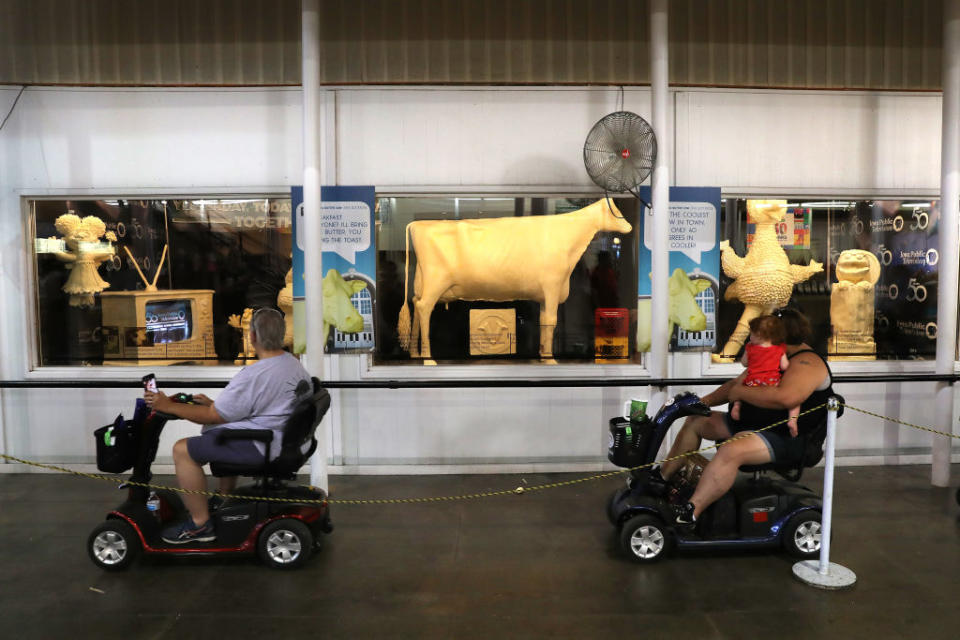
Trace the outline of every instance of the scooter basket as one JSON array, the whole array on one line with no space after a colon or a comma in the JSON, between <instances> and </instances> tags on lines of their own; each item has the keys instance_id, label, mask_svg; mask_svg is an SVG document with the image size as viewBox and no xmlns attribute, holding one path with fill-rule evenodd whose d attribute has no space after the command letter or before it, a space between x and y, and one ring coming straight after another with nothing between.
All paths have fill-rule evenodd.
<instances>
[{"instance_id":1,"label":"scooter basket","mask_svg":"<svg viewBox=\"0 0 960 640\"><path fill-rule=\"evenodd\" d=\"M136 455L136 447L135 428L133 422L124 420L123 416L119 415L113 424L103 426L94 431L96 450L97 468L101 471L109 473L122 473L134 466Z\"/></svg>"},{"instance_id":2,"label":"scooter basket","mask_svg":"<svg viewBox=\"0 0 960 640\"><path fill-rule=\"evenodd\" d=\"M651 461L645 459L649 442L653 432L653 426L648 417L644 416L638 421L619 416L609 420L609 436L608 459L615 465L628 468L638 466Z\"/></svg>"}]
</instances>

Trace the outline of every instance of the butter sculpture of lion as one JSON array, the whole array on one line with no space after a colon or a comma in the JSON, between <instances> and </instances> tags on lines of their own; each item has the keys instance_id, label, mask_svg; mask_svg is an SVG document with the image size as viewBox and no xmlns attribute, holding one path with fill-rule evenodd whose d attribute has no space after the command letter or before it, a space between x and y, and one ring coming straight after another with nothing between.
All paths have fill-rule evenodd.
<instances>
[{"instance_id":1,"label":"butter sculpture of lion","mask_svg":"<svg viewBox=\"0 0 960 640\"><path fill-rule=\"evenodd\" d=\"M873 337L875 309L875 295L874 288L880 276L880 263L873 253L863 250L846 250L841 253L837 261L836 274L839 281L832 286L830 312L833 334L831 338L830 360L876 360L876 345Z\"/></svg>"}]
</instances>

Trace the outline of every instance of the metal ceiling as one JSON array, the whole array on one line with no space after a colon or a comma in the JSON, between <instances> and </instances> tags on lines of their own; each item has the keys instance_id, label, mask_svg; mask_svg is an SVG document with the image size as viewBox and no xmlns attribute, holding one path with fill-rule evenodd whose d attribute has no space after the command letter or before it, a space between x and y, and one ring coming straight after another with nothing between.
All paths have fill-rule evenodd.
<instances>
[{"instance_id":1,"label":"metal ceiling","mask_svg":"<svg viewBox=\"0 0 960 640\"><path fill-rule=\"evenodd\" d=\"M649 83L648 0L321 0L322 82L326 84L645 84ZM0 82L15 84L164 85L295 85L300 83L300 1L289 0L0 0ZM670 83L680 85L852 89L939 90L942 7L941 0L671 0L670 5Z\"/></svg>"}]
</instances>

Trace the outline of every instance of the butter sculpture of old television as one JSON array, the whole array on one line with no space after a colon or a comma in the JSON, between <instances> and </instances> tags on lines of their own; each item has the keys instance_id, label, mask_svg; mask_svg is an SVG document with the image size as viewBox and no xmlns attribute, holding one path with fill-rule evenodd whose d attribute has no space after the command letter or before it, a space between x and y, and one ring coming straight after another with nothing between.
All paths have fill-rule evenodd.
<instances>
[{"instance_id":1,"label":"butter sculpture of old television","mask_svg":"<svg viewBox=\"0 0 960 640\"><path fill-rule=\"evenodd\" d=\"M155 286L168 250L165 246L152 282L148 281L130 251L124 247L145 285L145 289L135 291L105 292L100 294L104 345L104 365L166 365L191 363L216 364L217 360L214 342L212 315L213 290L197 289L158 290Z\"/></svg>"}]
</instances>

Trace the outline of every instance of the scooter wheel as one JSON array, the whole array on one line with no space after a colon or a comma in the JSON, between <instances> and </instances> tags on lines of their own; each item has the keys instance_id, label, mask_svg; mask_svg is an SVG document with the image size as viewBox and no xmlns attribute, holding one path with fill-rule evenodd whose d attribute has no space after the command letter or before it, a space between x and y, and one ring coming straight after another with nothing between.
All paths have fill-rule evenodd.
<instances>
[{"instance_id":1,"label":"scooter wheel","mask_svg":"<svg viewBox=\"0 0 960 640\"><path fill-rule=\"evenodd\" d=\"M314 548L314 539L308 527L298 520L290 518L284 518L273 522L264 527L258 539L258 553L263 562L272 568L281 569L294 569L303 565L309 558Z\"/></svg>"},{"instance_id":2,"label":"scooter wheel","mask_svg":"<svg viewBox=\"0 0 960 640\"><path fill-rule=\"evenodd\" d=\"M133 527L123 520L113 519L105 522L96 527L88 538L87 547L88 553L92 561L103 570L112 571L118 571L125 570L136 561L142 551L141 543Z\"/></svg>"},{"instance_id":3,"label":"scooter wheel","mask_svg":"<svg viewBox=\"0 0 960 640\"><path fill-rule=\"evenodd\" d=\"M633 517L625 522L620 533L620 541L622 549L633 560L640 563L651 563L660 560L668 550L670 538L662 521L656 516L645 514Z\"/></svg>"},{"instance_id":4,"label":"scooter wheel","mask_svg":"<svg viewBox=\"0 0 960 640\"><path fill-rule=\"evenodd\" d=\"M808 559L818 557L820 552L822 529L820 512L811 510L802 512L793 516L784 527L781 540L785 549L790 555L802 559Z\"/></svg>"}]
</instances>

